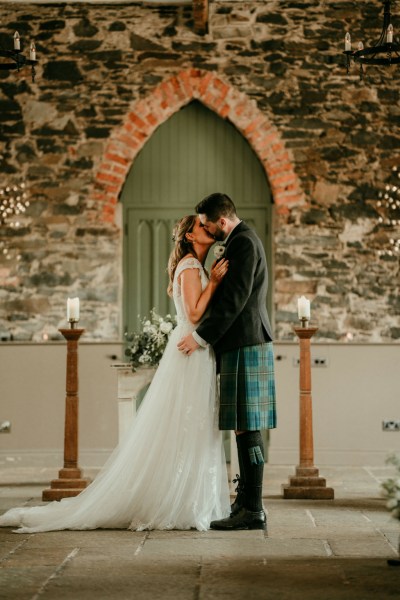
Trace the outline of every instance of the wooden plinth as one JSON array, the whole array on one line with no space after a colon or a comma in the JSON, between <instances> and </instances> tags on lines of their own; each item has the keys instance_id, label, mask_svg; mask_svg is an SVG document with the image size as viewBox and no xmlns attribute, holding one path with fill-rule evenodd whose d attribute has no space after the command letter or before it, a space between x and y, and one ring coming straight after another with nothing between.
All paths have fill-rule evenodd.
<instances>
[{"instance_id":1,"label":"wooden plinth","mask_svg":"<svg viewBox=\"0 0 400 600\"><path fill-rule=\"evenodd\" d=\"M42 495L42 501L58 501L64 498L77 496L85 488L90 484L90 479L80 477L82 474L80 469L66 469L64 468L59 471L59 478L51 481L50 488L43 490Z\"/></svg>"},{"instance_id":2,"label":"wooden plinth","mask_svg":"<svg viewBox=\"0 0 400 600\"><path fill-rule=\"evenodd\" d=\"M319 471L314 465L313 427L312 416L311 373L311 361L310 342L311 338L318 329L317 327L295 327L294 330L299 338L300 344L300 399L300 450L300 463L297 467L295 476L289 478L289 484L282 486L283 498L288 499L334 499L334 489L326 487L326 479L319 476Z\"/></svg>"},{"instance_id":3,"label":"wooden plinth","mask_svg":"<svg viewBox=\"0 0 400 600\"><path fill-rule=\"evenodd\" d=\"M297 467L295 476L289 479L289 484L282 486L283 497L286 499L334 499L334 489L326 486L326 479L319 476L319 471L316 467L308 468Z\"/></svg>"},{"instance_id":4,"label":"wooden plinth","mask_svg":"<svg viewBox=\"0 0 400 600\"><path fill-rule=\"evenodd\" d=\"M43 490L42 495L42 500L47 501L60 500L64 498L77 496L90 483L89 479L82 478L82 474L81 470L78 466L78 406L79 402L78 395L78 341L85 329L59 329L67 341L66 397L65 404L64 454L64 466L59 472L59 478L52 480L50 488Z\"/></svg>"}]
</instances>

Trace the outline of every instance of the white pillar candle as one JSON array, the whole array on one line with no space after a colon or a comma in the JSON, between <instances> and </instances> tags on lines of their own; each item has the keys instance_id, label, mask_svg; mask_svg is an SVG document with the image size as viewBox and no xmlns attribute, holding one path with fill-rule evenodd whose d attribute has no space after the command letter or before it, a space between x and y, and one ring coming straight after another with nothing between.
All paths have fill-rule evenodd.
<instances>
[{"instance_id":1,"label":"white pillar candle","mask_svg":"<svg viewBox=\"0 0 400 600\"><path fill-rule=\"evenodd\" d=\"M299 319L303 318L309 320L310 318L310 300L308 299L304 296L298 298L298 315Z\"/></svg>"},{"instance_id":2,"label":"white pillar candle","mask_svg":"<svg viewBox=\"0 0 400 600\"><path fill-rule=\"evenodd\" d=\"M393 25L391 24L389 24L387 31L387 37L386 39L387 43L393 43Z\"/></svg>"},{"instance_id":3,"label":"white pillar candle","mask_svg":"<svg viewBox=\"0 0 400 600\"><path fill-rule=\"evenodd\" d=\"M80 313L79 298L77 297L75 298L68 298L67 301L67 319L68 321L73 320L79 320Z\"/></svg>"},{"instance_id":4,"label":"white pillar candle","mask_svg":"<svg viewBox=\"0 0 400 600\"><path fill-rule=\"evenodd\" d=\"M33 42L31 42L30 49L30 60L36 61L36 50L35 43Z\"/></svg>"},{"instance_id":5,"label":"white pillar candle","mask_svg":"<svg viewBox=\"0 0 400 600\"><path fill-rule=\"evenodd\" d=\"M20 50L20 37L18 31L16 31L14 35L14 50Z\"/></svg>"},{"instance_id":6,"label":"white pillar candle","mask_svg":"<svg viewBox=\"0 0 400 600\"><path fill-rule=\"evenodd\" d=\"M351 37L349 32L347 32L345 36L345 51L351 51Z\"/></svg>"}]
</instances>

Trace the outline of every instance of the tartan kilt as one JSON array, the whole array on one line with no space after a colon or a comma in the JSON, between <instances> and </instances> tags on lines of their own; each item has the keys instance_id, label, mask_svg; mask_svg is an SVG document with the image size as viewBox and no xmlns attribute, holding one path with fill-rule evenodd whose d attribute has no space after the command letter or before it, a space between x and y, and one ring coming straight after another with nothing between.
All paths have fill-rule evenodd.
<instances>
[{"instance_id":1,"label":"tartan kilt","mask_svg":"<svg viewBox=\"0 0 400 600\"><path fill-rule=\"evenodd\" d=\"M242 347L223 353L220 357L220 395L219 430L232 430L247 431L265 429L271 429L276 427L276 408L274 362L273 346L271 342L250 346Z\"/></svg>"}]
</instances>

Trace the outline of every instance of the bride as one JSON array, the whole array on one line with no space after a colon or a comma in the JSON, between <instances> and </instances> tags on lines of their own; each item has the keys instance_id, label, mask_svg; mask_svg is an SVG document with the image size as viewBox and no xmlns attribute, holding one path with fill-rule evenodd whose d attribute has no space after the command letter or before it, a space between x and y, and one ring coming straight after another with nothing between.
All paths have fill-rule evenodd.
<instances>
[{"instance_id":1,"label":"bride","mask_svg":"<svg viewBox=\"0 0 400 600\"><path fill-rule=\"evenodd\" d=\"M0 526L19 526L18 533L29 533L68 529L125 528L133 530L158 529L190 529L207 530L211 521L229 515L230 510L228 484L221 432L217 428L216 381L215 356L210 346L188 356L182 354L177 347L179 340L192 331L203 317L218 286L227 271L228 265L226 259L214 264L209 279L204 268L205 259L214 241L201 225L198 216L188 216L181 219L176 226L174 234L175 245L169 259L168 268L170 280L168 291L174 298L178 320L156 373L133 423L94 481L77 496L37 507L11 509L0 518Z\"/></svg>"}]
</instances>

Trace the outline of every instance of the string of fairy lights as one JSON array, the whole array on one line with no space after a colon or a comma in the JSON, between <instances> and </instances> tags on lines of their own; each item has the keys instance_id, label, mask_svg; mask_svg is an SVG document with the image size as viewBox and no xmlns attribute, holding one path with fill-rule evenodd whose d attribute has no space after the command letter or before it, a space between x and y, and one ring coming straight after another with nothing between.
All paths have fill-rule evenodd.
<instances>
[{"instance_id":1,"label":"string of fairy lights","mask_svg":"<svg viewBox=\"0 0 400 600\"><path fill-rule=\"evenodd\" d=\"M388 243L385 247L378 250L378 256L400 256L400 171L398 167L394 166L383 191L378 192L378 199L376 202L376 208L378 215L378 227L387 235Z\"/></svg>"},{"instance_id":2,"label":"string of fairy lights","mask_svg":"<svg viewBox=\"0 0 400 600\"><path fill-rule=\"evenodd\" d=\"M17 230L22 226L21 218L26 211L30 204L26 188L26 184L23 182L14 183L0 188L0 234L7 228ZM3 237L0 241L0 258L7 260L14 258L20 259L21 257L17 250L11 248L7 240Z\"/></svg>"}]
</instances>

